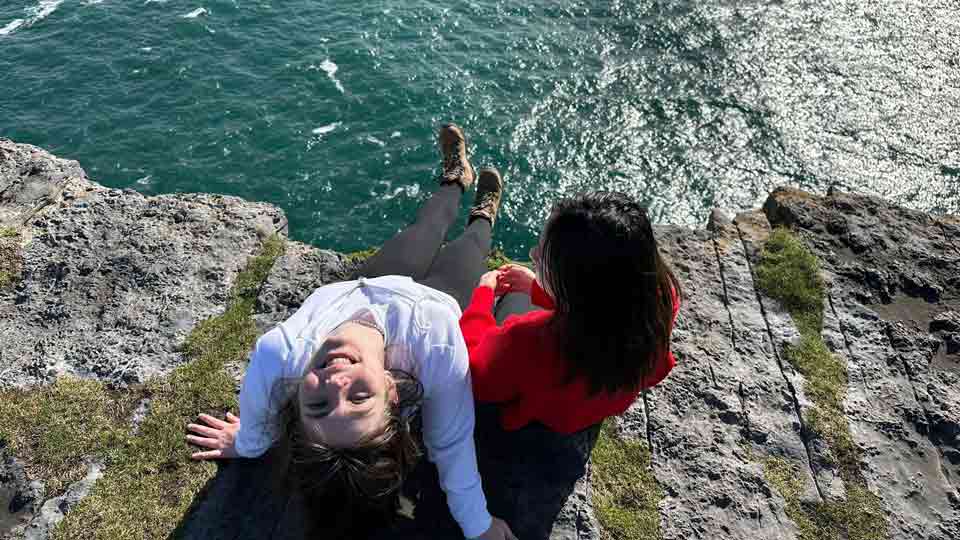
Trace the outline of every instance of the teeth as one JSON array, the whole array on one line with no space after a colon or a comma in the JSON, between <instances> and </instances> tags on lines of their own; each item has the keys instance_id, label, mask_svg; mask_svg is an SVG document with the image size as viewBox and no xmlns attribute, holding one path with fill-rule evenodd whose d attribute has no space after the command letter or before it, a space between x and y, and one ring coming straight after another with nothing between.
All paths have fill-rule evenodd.
<instances>
[{"instance_id":1,"label":"teeth","mask_svg":"<svg viewBox=\"0 0 960 540\"><path fill-rule=\"evenodd\" d=\"M327 365L351 365L351 363L348 359L344 358L336 358L328 361Z\"/></svg>"}]
</instances>

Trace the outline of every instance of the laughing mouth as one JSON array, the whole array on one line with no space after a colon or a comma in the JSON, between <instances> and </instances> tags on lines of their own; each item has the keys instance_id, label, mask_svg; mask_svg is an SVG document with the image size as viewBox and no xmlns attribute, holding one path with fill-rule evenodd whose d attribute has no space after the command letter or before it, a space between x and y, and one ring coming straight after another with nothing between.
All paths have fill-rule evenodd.
<instances>
[{"instance_id":1,"label":"laughing mouth","mask_svg":"<svg viewBox=\"0 0 960 540\"><path fill-rule=\"evenodd\" d=\"M317 366L318 369L322 369L331 366L335 366L340 365L347 366L359 363L357 360L343 356L337 356L335 357L329 357L323 362Z\"/></svg>"}]
</instances>

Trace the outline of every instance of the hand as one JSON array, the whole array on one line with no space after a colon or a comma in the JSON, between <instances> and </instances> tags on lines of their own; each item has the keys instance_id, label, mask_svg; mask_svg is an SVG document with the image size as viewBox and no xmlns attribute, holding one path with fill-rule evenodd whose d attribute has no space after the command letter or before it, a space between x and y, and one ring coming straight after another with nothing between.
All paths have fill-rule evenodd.
<instances>
[{"instance_id":1,"label":"hand","mask_svg":"<svg viewBox=\"0 0 960 540\"><path fill-rule=\"evenodd\" d=\"M487 287L496 291L500 274L499 270L494 270L486 273L482 275L478 284L478 287Z\"/></svg>"},{"instance_id":2,"label":"hand","mask_svg":"<svg viewBox=\"0 0 960 540\"><path fill-rule=\"evenodd\" d=\"M536 278L535 273L527 267L515 264L507 264L499 268L500 278L498 281L496 293L498 296L512 292L520 292L529 294L533 283Z\"/></svg>"},{"instance_id":3,"label":"hand","mask_svg":"<svg viewBox=\"0 0 960 540\"><path fill-rule=\"evenodd\" d=\"M207 425L193 424L188 424L188 430L196 434L186 436L187 441L198 446L210 449L210 450L192 453L191 458L197 460L224 459L239 457L235 449L235 439L241 425L240 418L228 412L226 416L226 422L206 414L200 414L198 419Z\"/></svg>"},{"instance_id":4,"label":"hand","mask_svg":"<svg viewBox=\"0 0 960 540\"><path fill-rule=\"evenodd\" d=\"M504 521L494 517L490 528L477 539L482 540L519 540L512 532L509 526Z\"/></svg>"}]
</instances>

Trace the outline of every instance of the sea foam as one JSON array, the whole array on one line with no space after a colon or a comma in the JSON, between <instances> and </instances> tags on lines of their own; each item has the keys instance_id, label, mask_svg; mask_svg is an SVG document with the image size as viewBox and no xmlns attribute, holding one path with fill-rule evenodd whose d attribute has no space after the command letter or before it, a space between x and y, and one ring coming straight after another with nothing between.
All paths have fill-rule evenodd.
<instances>
[{"instance_id":1,"label":"sea foam","mask_svg":"<svg viewBox=\"0 0 960 540\"><path fill-rule=\"evenodd\" d=\"M23 9L27 17L26 19L15 19L2 28L0 28L0 35L10 35L19 29L28 27L46 18L55 12L63 2L65 0L40 0L37 5Z\"/></svg>"},{"instance_id":2,"label":"sea foam","mask_svg":"<svg viewBox=\"0 0 960 540\"><path fill-rule=\"evenodd\" d=\"M342 84L335 75L338 70L338 65L326 58L319 66L327 75L341 94L345 94L345 90Z\"/></svg>"},{"instance_id":3,"label":"sea foam","mask_svg":"<svg viewBox=\"0 0 960 540\"><path fill-rule=\"evenodd\" d=\"M23 19L15 19L8 24L2 28L0 28L0 36L7 35L11 34L27 22Z\"/></svg>"},{"instance_id":4,"label":"sea foam","mask_svg":"<svg viewBox=\"0 0 960 540\"><path fill-rule=\"evenodd\" d=\"M181 18L191 19L210 14L206 8L201 7L194 10L189 13L182 15Z\"/></svg>"},{"instance_id":5,"label":"sea foam","mask_svg":"<svg viewBox=\"0 0 960 540\"><path fill-rule=\"evenodd\" d=\"M331 124L330 124L319 127L312 130L312 133L316 135L323 135L327 133L331 132L341 125L341 122L336 122Z\"/></svg>"}]
</instances>

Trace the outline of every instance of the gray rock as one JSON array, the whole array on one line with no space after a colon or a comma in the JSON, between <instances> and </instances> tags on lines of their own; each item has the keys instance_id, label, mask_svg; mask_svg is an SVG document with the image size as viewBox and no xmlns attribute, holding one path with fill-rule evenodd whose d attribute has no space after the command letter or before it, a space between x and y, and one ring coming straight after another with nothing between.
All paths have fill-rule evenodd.
<instances>
[{"instance_id":1,"label":"gray rock","mask_svg":"<svg viewBox=\"0 0 960 540\"><path fill-rule=\"evenodd\" d=\"M262 236L285 228L284 214L275 207L231 197L208 195L180 195L145 197L137 193L105 188L88 180L76 163L62 160L36 148L0 139L0 221L18 227L24 240L22 277L15 287L0 291L0 385L22 385L43 382L65 373L123 383L141 381L151 375L165 373L183 361L177 348L195 323L223 311L232 282L247 261L259 248Z\"/></svg>"},{"instance_id":2,"label":"gray rock","mask_svg":"<svg viewBox=\"0 0 960 540\"><path fill-rule=\"evenodd\" d=\"M292 241L287 243L285 252L276 262L257 299L255 319L261 331L265 331L293 315L307 297L317 288L330 283L349 279L353 270L341 254Z\"/></svg>"},{"instance_id":3,"label":"gray rock","mask_svg":"<svg viewBox=\"0 0 960 540\"><path fill-rule=\"evenodd\" d=\"M850 383L844 406L853 436L863 457L862 472L871 490L879 496L888 514L891 538L942 539L960 537L960 507L957 503L958 466L956 462L960 421L960 359L931 331L948 326L960 302L957 280L960 257L941 223L921 213L903 209L877 198L838 193L822 198L781 187L769 197L763 209L773 224L795 226L820 259L830 286L825 334L840 335L833 339L835 351L847 361ZM869 237L851 237L850 231L869 231Z\"/></svg>"},{"instance_id":4,"label":"gray rock","mask_svg":"<svg viewBox=\"0 0 960 540\"><path fill-rule=\"evenodd\" d=\"M22 465L19 461L0 450L0 538L9 538L21 535L32 515L37 512L41 504L43 495L43 486L39 483L30 481Z\"/></svg>"},{"instance_id":5,"label":"gray rock","mask_svg":"<svg viewBox=\"0 0 960 540\"><path fill-rule=\"evenodd\" d=\"M709 538L798 538L798 530L784 514L784 501L764 479L763 460L770 457L786 457L798 463L806 463L806 453L799 435L800 429L788 390L779 369L758 306L743 248L734 228L718 223L714 233L673 228L657 228L656 233L661 249L684 287L684 298L671 346L678 364L667 380L647 392L645 416L643 401L625 414L623 423L643 425L643 415L650 419L645 429L653 450L652 468L666 495L660 506L664 539ZM802 468L810 498L817 499L808 467Z\"/></svg>"},{"instance_id":6,"label":"gray rock","mask_svg":"<svg viewBox=\"0 0 960 540\"><path fill-rule=\"evenodd\" d=\"M887 514L891 538L940 540L960 535L960 217L930 217L877 199L832 191L826 198L782 188L770 196L762 211L730 217L714 212L707 230L658 227L661 249L683 283L685 298L672 343L678 366L666 381L647 392L617 423L622 434L646 441L652 448L652 469L665 495L659 506L664 539L798 538L798 529L786 514L785 501L764 475L764 462L781 457L797 465L805 503L845 496L828 446L805 428L811 404L804 391L806 380L784 360L784 347L798 338L796 325L777 303L756 290L753 270L772 226L793 226L821 260L829 291L823 336L829 348L846 362L850 373L844 411L862 458L861 473ZM284 214L272 206L212 195L143 196L132 191L109 189L90 181L76 162L59 159L39 149L0 139L0 226L17 228L18 236L1 247L16 255L20 280L0 292L0 386L42 384L65 372L123 384L166 373L183 361L177 347L198 321L221 312L237 274L268 234L287 232ZM520 538L595 539L603 537L592 509L589 456L595 429L565 438L533 429L502 433L486 409L478 414L478 453L492 510L509 518ZM315 508L308 508L288 472L289 458L281 444L262 459L225 463L171 538L305 538ZM254 315L262 332L290 316L316 287L353 276L357 266L339 254L290 241L259 293ZM88 490L99 470L58 498L44 500L43 486L29 479L18 462L6 456L0 463L0 537L42 538ZM420 487L397 527L383 532L383 537L415 539L456 538L459 534L445 507L427 464ZM150 409L146 400L137 411L132 430ZM244 366L233 366L239 381Z\"/></svg>"},{"instance_id":7,"label":"gray rock","mask_svg":"<svg viewBox=\"0 0 960 540\"><path fill-rule=\"evenodd\" d=\"M47 540L57 525L73 507L89 494L94 485L103 475L103 468L101 464L91 463L88 468L88 473L83 479L70 486L64 495L50 499L44 502L36 516L24 530L23 535L24 540Z\"/></svg>"},{"instance_id":8,"label":"gray rock","mask_svg":"<svg viewBox=\"0 0 960 540\"><path fill-rule=\"evenodd\" d=\"M17 256L22 258L22 275L14 285L0 290L0 386L23 386L47 382L64 373L123 384L166 373L183 361L178 347L197 322L225 310L229 290L238 272L258 250L264 235L285 231L286 221L282 211L269 205L213 195L182 195L145 197L133 191L108 189L89 180L76 162L60 159L38 148L0 139L0 226L17 229ZM86 491L75 485L65 496L44 502L42 486L29 482L16 462L6 460L0 470L0 538L17 526L16 538L48 530ZM24 528L23 520L33 520L34 526Z\"/></svg>"}]
</instances>

